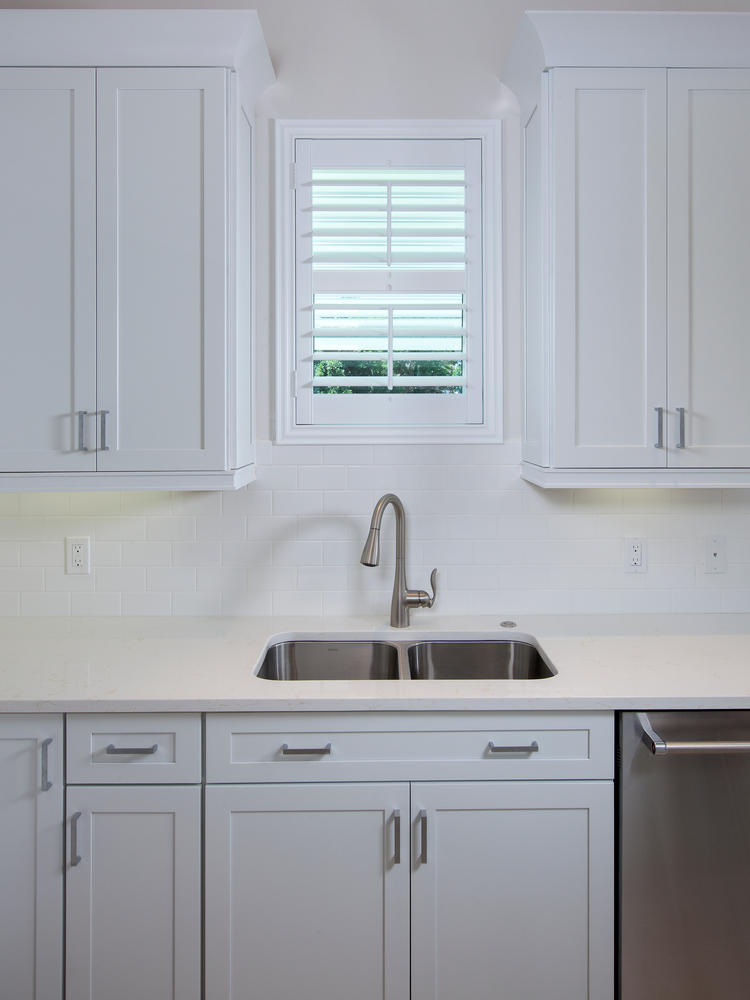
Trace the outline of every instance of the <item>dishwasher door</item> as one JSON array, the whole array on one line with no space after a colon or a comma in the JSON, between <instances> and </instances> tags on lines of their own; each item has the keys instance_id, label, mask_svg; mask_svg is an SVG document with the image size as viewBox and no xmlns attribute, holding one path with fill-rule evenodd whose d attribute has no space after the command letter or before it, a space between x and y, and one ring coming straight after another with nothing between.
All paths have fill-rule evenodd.
<instances>
[{"instance_id":1,"label":"dishwasher door","mask_svg":"<svg viewBox=\"0 0 750 1000\"><path fill-rule=\"evenodd\" d=\"M619 861L620 999L630 1000L747 1000L750 995L750 711L622 712L619 718L618 768L619 782Z\"/></svg>"}]
</instances>

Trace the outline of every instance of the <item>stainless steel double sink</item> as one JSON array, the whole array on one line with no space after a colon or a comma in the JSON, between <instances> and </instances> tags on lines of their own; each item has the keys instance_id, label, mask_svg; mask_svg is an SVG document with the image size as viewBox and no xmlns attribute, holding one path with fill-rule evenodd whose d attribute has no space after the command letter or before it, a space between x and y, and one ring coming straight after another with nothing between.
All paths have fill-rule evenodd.
<instances>
[{"instance_id":1,"label":"stainless steel double sink","mask_svg":"<svg viewBox=\"0 0 750 1000\"><path fill-rule=\"evenodd\" d=\"M365 680L534 680L552 677L557 673L532 639L448 639L403 642L327 639L280 641L269 646L257 674L261 678L280 681Z\"/></svg>"}]
</instances>

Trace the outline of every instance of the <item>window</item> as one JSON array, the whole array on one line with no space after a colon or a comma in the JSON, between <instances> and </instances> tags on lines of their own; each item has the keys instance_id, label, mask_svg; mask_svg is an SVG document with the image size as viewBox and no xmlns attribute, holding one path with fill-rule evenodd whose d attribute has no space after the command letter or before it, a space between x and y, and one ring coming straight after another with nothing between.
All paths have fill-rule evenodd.
<instances>
[{"instance_id":1,"label":"window","mask_svg":"<svg viewBox=\"0 0 750 1000\"><path fill-rule=\"evenodd\" d=\"M498 440L501 392L499 320L499 126L492 122L352 124L321 125L280 122L277 135L277 316L279 324L277 398L277 440Z\"/></svg>"}]
</instances>

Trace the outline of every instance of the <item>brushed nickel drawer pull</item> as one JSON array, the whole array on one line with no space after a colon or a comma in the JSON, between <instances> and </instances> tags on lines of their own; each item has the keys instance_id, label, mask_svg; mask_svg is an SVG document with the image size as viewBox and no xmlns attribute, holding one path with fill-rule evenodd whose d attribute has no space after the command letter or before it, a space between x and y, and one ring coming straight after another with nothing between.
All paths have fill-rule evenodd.
<instances>
[{"instance_id":1,"label":"brushed nickel drawer pull","mask_svg":"<svg viewBox=\"0 0 750 1000\"><path fill-rule=\"evenodd\" d=\"M288 744L284 743L281 747L281 752L283 756L300 755L330 755L332 750L332 744L329 742L326 746L315 748L290 748Z\"/></svg>"},{"instance_id":2,"label":"brushed nickel drawer pull","mask_svg":"<svg viewBox=\"0 0 750 1000\"><path fill-rule=\"evenodd\" d=\"M105 752L109 755L152 755L156 753L158 749L158 744L154 744L150 747L145 747L119 748L110 743L106 748Z\"/></svg>"},{"instance_id":3,"label":"brushed nickel drawer pull","mask_svg":"<svg viewBox=\"0 0 750 1000\"><path fill-rule=\"evenodd\" d=\"M490 754L513 753L531 753L539 751L539 746L536 740L530 744L523 746L498 746L491 740L488 745L488 749Z\"/></svg>"}]
</instances>

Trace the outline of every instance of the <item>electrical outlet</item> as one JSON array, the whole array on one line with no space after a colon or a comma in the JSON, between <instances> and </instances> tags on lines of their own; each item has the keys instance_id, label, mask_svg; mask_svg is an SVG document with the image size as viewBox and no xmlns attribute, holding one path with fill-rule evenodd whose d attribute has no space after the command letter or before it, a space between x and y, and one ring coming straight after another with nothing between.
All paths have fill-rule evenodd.
<instances>
[{"instance_id":1,"label":"electrical outlet","mask_svg":"<svg viewBox=\"0 0 750 1000\"><path fill-rule=\"evenodd\" d=\"M645 539L635 538L626 538L624 541L624 566L625 572L636 573L644 573L647 571L646 550L646 544Z\"/></svg>"},{"instance_id":2,"label":"electrical outlet","mask_svg":"<svg viewBox=\"0 0 750 1000\"><path fill-rule=\"evenodd\" d=\"M713 536L706 538L705 557L705 573L709 574L726 573L727 569L726 540L725 536Z\"/></svg>"},{"instance_id":3,"label":"electrical outlet","mask_svg":"<svg viewBox=\"0 0 750 1000\"><path fill-rule=\"evenodd\" d=\"M73 574L90 575L90 537L79 537L77 538L66 538L66 574Z\"/></svg>"}]
</instances>

